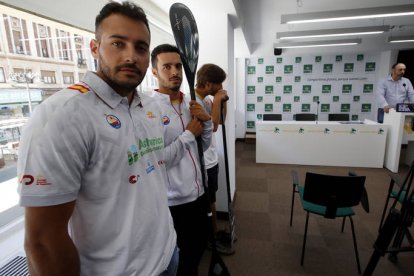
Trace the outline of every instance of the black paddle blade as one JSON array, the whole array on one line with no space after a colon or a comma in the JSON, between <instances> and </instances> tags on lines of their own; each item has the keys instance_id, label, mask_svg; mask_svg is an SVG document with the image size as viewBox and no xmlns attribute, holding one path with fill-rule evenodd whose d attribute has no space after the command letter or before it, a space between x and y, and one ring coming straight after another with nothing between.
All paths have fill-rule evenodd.
<instances>
[{"instance_id":1,"label":"black paddle blade","mask_svg":"<svg viewBox=\"0 0 414 276\"><path fill-rule=\"evenodd\" d=\"M188 7L181 3L175 3L170 7L169 16L172 29L177 47L178 48L190 89L191 95L191 99L195 101L194 85L197 66L199 53L199 37L196 22L192 13Z\"/></svg>"}]
</instances>

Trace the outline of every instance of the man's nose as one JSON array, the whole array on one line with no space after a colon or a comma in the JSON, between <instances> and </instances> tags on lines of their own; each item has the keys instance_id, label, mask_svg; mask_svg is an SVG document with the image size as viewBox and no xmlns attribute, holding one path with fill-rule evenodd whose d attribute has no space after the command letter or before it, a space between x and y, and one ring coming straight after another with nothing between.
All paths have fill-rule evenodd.
<instances>
[{"instance_id":1,"label":"man's nose","mask_svg":"<svg viewBox=\"0 0 414 276\"><path fill-rule=\"evenodd\" d=\"M177 75L178 75L180 70L176 67L174 66L172 66L172 75L176 76Z\"/></svg>"},{"instance_id":2,"label":"man's nose","mask_svg":"<svg viewBox=\"0 0 414 276\"><path fill-rule=\"evenodd\" d=\"M138 55L136 50L135 47L129 46L126 50L126 54L125 58L127 63L136 63L138 59Z\"/></svg>"}]
</instances>

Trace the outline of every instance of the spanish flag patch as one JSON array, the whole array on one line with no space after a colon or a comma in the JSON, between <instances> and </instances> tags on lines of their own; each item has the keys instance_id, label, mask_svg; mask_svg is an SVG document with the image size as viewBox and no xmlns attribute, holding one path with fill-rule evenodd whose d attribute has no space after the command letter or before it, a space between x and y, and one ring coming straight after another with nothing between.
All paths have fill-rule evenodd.
<instances>
[{"instance_id":1,"label":"spanish flag patch","mask_svg":"<svg viewBox=\"0 0 414 276\"><path fill-rule=\"evenodd\" d=\"M68 89L76 90L80 92L81 93L85 93L89 91L89 88L81 84L75 84L73 85L68 87Z\"/></svg>"}]
</instances>

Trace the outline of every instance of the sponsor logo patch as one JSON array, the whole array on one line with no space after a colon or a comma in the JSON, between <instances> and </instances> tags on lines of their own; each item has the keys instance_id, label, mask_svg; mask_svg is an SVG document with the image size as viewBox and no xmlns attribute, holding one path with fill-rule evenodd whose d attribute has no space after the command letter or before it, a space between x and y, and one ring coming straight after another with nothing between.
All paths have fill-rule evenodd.
<instances>
[{"instance_id":1,"label":"sponsor logo patch","mask_svg":"<svg viewBox=\"0 0 414 276\"><path fill-rule=\"evenodd\" d=\"M29 185L33 184L35 179L34 178L32 175L23 175L20 180L20 184L25 185Z\"/></svg>"},{"instance_id":2,"label":"sponsor logo patch","mask_svg":"<svg viewBox=\"0 0 414 276\"><path fill-rule=\"evenodd\" d=\"M127 150L128 164L132 165L138 161L144 156L150 153L155 151L162 150L164 147L164 142L163 137L156 137L152 138L147 138L139 139L136 144L131 145Z\"/></svg>"},{"instance_id":3,"label":"sponsor logo patch","mask_svg":"<svg viewBox=\"0 0 414 276\"><path fill-rule=\"evenodd\" d=\"M128 155L128 164L131 165L136 162L137 162L139 158L138 149L136 145L131 145L130 148L127 153Z\"/></svg>"},{"instance_id":4,"label":"sponsor logo patch","mask_svg":"<svg viewBox=\"0 0 414 276\"><path fill-rule=\"evenodd\" d=\"M147 174L149 174L156 169L155 168L155 167L152 163L150 159L147 159L147 166L146 170Z\"/></svg>"},{"instance_id":5,"label":"sponsor logo patch","mask_svg":"<svg viewBox=\"0 0 414 276\"><path fill-rule=\"evenodd\" d=\"M156 118L156 117L153 112L149 111L147 113L147 117L151 119Z\"/></svg>"},{"instance_id":6,"label":"sponsor logo patch","mask_svg":"<svg viewBox=\"0 0 414 276\"><path fill-rule=\"evenodd\" d=\"M114 115L106 115L106 119L110 126L111 126L116 129L122 128L121 127L121 121Z\"/></svg>"},{"instance_id":7,"label":"sponsor logo patch","mask_svg":"<svg viewBox=\"0 0 414 276\"><path fill-rule=\"evenodd\" d=\"M162 121L164 125L168 125L170 122L170 118L166 115L164 115L162 119Z\"/></svg>"},{"instance_id":8,"label":"sponsor logo patch","mask_svg":"<svg viewBox=\"0 0 414 276\"><path fill-rule=\"evenodd\" d=\"M129 178L129 183L132 184L136 184L138 181L140 177L139 175L131 175Z\"/></svg>"},{"instance_id":9,"label":"sponsor logo patch","mask_svg":"<svg viewBox=\"0 0 414 276\"><path fill-rule=\"evenodd\" d=\"M50 183L48 183L46 178L40 175L38 176L36 176L36 185L50 185Z\"/></svg>"}]
</instances>

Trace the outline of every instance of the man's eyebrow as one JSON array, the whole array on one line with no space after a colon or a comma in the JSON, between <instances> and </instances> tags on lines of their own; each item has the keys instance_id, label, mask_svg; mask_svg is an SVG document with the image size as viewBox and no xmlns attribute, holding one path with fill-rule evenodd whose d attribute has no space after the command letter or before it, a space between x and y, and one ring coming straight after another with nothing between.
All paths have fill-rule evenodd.
<instances>
[{"instance_id":1,"label":"man's eyebrow","mask_svg":"<svg viewBox=\"0 0 414 276\"><path fill-rule=\"evenodd\" d=\"M108 37L111 38L112 38L124 40L128 40L128 37L123 35L115 34L112 35ZM148 47L149 47L149 43L143 40L138 40L134 43L137 44L143 44Z\"/></svg>"},{"instance_id":2,"label":"man's eyebrow","mask_svg":"<svg viewBox=\"0 0 414 276\"><path fill-rule=\"evenodd\" d=\"M109 36L109 38L116 38L125 40L128 38L125 36L117 34L112 34L114 35Z\"/></svg>"},{"instance_id":3,"label":"man's eyebrow","mask_svg":"<svg viewBox=\"0 0 414 276\"><path fill-rule=\"evenodd\" d=\"M171 66L175 65L173 66L182 65L181 61L180 63L174 63L176 64L170 63L165 63L161 65L163 66Z\"/></svg>"}]
</instances>

